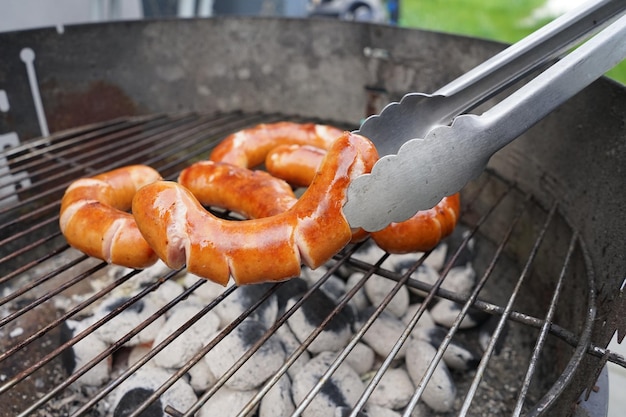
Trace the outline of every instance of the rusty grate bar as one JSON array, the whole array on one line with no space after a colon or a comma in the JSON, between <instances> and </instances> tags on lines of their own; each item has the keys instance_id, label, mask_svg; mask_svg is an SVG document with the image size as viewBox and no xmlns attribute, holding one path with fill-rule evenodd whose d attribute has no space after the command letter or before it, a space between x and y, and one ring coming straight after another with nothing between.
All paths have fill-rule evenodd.
<instances>
[{"instance_id":1,"label":"rusty grate bar","mask_svg":"<svg viewBox=\"0 0 626 417\"><path fill-rule=\"evenodd\" d=\"M569 265L577 243L578 237L578 233L573 233L566 257L553 294L548 311L544 319L544 324L541 328L541 331L538 338L524 378L523 382L513 414L516 417L521 415L525 399L533 377L535 373L540 354L544 346L549 333L549 329L555 314L557 304L559 299L566 274L566 270Z\"/></svg>"}]
</instances>

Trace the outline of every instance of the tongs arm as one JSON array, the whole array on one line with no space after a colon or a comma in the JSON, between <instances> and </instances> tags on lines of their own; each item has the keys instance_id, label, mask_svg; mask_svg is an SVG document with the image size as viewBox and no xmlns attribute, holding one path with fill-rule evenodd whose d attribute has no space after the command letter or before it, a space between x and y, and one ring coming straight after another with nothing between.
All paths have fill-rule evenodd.
<instances>
[{"instance_id":1,"label":"tongs arm","mask_svg":"<svg viewBox=\"0 0 626 417\"><path fill-rule=\"evenodd\" d=\"M357 132L367 137L374 142L381 156L396 153L402 144L411 139L423 136L436 125L447 125L458 115L469 111L549 62L565 53L571 47L605 27L623 12L626 7L624 0L601 0L588 2L570 11L549 23L431 94L409 93L402 98L401 103L391 103L380 113L384 115L384 120L380 120L379 115L372 116L365 121ZM389 134L388 126L394 126L393 134Z\"/></svg>"},{"instance_id":2,"label":"tongs arm","mask_svg":"<svg viewBox=\"0 0 626 417\"><path fill-rule=\"evenodd\" d=\"M405 220L417 211L432 207L443 197L460 191L463 186L482 172L493 154L520 135L559 106L616 65L626 57L626 14L608 27L482 115L462 115L455 118L451 126L436 127L426 134L424 138L410 140L401 147L397 155L389 155L380 159L369 174L356 178L350 186L344 211L352 227L361 227L370 231L379 230L391 222Z\"/></svg>"}]
</instances>

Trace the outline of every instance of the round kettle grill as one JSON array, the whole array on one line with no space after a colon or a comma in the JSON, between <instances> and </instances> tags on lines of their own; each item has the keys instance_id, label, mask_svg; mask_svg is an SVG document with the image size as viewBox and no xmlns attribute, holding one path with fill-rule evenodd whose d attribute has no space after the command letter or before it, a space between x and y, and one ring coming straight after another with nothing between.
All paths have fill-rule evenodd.
<instances>
[{"instance_id":1,"label":"round kettle grill","mask_svg":"<svg viewBox=\"0 0 626 417\"><path fill-rule=\"evenodd\" d=\"M282 120L327 123L353 130L361 119L409 91L432 91L498 52L504 45L464 37L360 23L266 18L218 18L207 20L123 22L0 34L4 59L0 64L0 131L3 147L0 183L0 263L1 307L0 397L7 415L112 415L109 395L190 327L241 289L229 286L161 344L149 344L143 355L129 360L128 342L156 321L178 310L207 283L196 278L180 294L170 295L156 312L90 357L81 368L68 371L66 356L73 346L109 322L116 326L122 316L169 282L180 281L185 272L164 270L145 280L145 272L122 270L69 249L58 228L59 200L70 181L132 163L150 164L170 180L191 163L206 158L211 149L229 133L258 124ZM377 258L364 257L370 242L345 247L291 307L285 309L222 379L197 394L197 401L187 410L164 404L169 415L195 415L245 362L273 336L331 278L359 271L364 278L338 301L239 413L252 416L266 393L298 360L335 316L340 315L368 280L382 277L394 284L366 320L353 320L353 337L305 400L295 405L295 414L302 414L367 331L381 317L397 292L407 286L424 307L413 315L387 355L380 354L363 390L346 415L367 415L367 402L385 373L396 366L395 356L423 320L424 310L444 298L459 305L459 322L468 314L496 323L475 369L454 378L459 390L453 411L434 415L570 415L584 410L592 416L606 414L605 363L610 361L626 367L625 359L605 349L615 332L624 338L625 221L624 212L626 89L602 78L493 157L486 172L462 191L462 217L459 232L446 241L449 250L435 283L425 282L413 275L434 253L415 255L402 272L389 267L384 252ZM258 299L197 350L194 356L124 415L138 415L166 398L166 392L225 337L261 309L264 302L288 287L289 281L265 287ZM139 289L97 321L68 337L66 322L88 317L111 293L136 281ZM472 293L460 293L444 288L450 269L469 258L478 276ZM76 381L90 369L112 361L112 377L98 387L77 388ZM419 385L404 413L419 409ZM591 408L594 399L605 406Z\"/></svg>"}]
</instances>

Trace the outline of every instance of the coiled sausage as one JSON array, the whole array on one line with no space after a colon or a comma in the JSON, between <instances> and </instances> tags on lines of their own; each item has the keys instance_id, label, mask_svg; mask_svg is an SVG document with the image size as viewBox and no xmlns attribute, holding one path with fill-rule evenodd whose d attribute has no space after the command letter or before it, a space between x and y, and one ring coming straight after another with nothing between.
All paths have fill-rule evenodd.
<instances>
[{"instance_id":1,"label":"coiled sausage","mask_svg":"<svg viewBox=\"0 0 626 417\"><path fill-rule=\"evenodd\" d=\"M144 165L133 165L113 170L90 178L77 179L67 188L61 202L60 217L59 222L61 231L71 246L89 255L118 265L140 269L148 267L156 262L157 256L141 234L132 215L126 212L131 208L132 199L138 189L162 178L156 170Z\"/></svg>"},{"instance_id":2,"label":"coiled sausage","mask_svg":"<svg viewBox=\"0 0 626 417\"><path fill-rule=\"evenodd\" d=\"M190 190L203 206L215 206L234 211L249 219L274 216L287 210L293 206L297 199L288 183L263 171L254 171L229 164L210 161L200 161L183 170L178 177L178 182Z\"/></svg>"},{"instance_id":3,"label":"coiled sausage","mask_svg":"<svg viewBox=\"0 0 626 417\"><path fill-rule=\"evenodd\" d=\"M265 161L265 166L268 172L275 177L280 178L297 187L305 187L310 184L326 152L324 149L308 145L281 145L272 149L267 155Z\"/></svg>"},{"instance_id":4,"label":"coiled sausage","mask_svg":"<svg viewBox=\"0 0 626 417\"><path fill-rule=\"evenodd\" d=\"M238 131L228 136L214 148L210 155L209 159L213 161L230 163L241 167L250 168L256 167L264 162L268 152L277 146L285 144L310 145L324 149L328 149L338 137L342 135L343 131L332 126L309 123L278 122L269 124L260 124L254 127Z\"/></svg>"},{"instance_id":5,"label":"coiled sausage","mask_svg":"<svg viewBox=\"0 0 626 417\"><path fill-rule=\"evenodd\" d=\"M177 268L186 263L188 271L226 286L231 275L237 284L244 284L283 280L300 275L301 262L314 269L328 260L348 243L352 236L352 231L342 212L348 186L354 177L370 171L378 156L375 148L370 141L360 136L346 132L334 142L323 162L320 170L309 187L295 204L287 211L271 217L240 221L232 221L220 219L207 212L189 190L174 182L160 181L144 187L137 192L133 200L133 212L140 230L162 260L170 267Z\"/></svg>"}]
</instances>

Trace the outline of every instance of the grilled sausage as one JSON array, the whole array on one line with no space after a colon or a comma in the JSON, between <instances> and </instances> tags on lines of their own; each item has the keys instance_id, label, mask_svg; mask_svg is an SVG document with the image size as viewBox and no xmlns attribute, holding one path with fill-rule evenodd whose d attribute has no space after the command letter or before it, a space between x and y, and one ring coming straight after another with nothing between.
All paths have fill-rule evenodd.
<instances>
[{"instance_id":1,"label":"grilled sausage","mask_svg":"<svg viewBox=\"0 0 626 417\"><path fill-rule=\"evenodd\" d=\"M371 237L380 248L391 253L406 253L431 250L445 237L452 233L460 216L460 195L457 193L451 196L445 197L432 209L417 212L414 216L405 221L391 224L380 231L371 233Z\"/></svg>"},{"instance_id":2,"label":"grilled sausage","mask_svg":"<svg viewBox=\"0 0 626 417\"><path fill-rule=\"evenodd\" d=\"M310 184L326 152L324 149L308 145L281 145L272 149L267 155L265 161L265 166L268 172L274 176L280 178L297 187L305 187Z\"/></svg>"},{"instance_id":3,"label":"grilled sausage","mask_svg":"<svg viewBox=\"0 0 626 417\"><path fill-rule=\"evenodd\" d=\"M232 221L220 219L207 212L189 190L174 182L160 181L144 187L137 192L133 200L133 212L140 230L162 260L171 267L176 268L186 263L188 271L226 286L231 275L237 284L245 284L283 280L300 275L301 262L314 269L328 260L348 243L353 235L350 227L342 212L348 186L353 178L369 171L378 157L376 150L371 142L363 137L346 132L334 142L323 162L320 171L306 191L290 209L275 216L243 221Z\"/></svg>"},{"instance_id":4,"label":"grilled sausage","mask_svg":"<svg viewBox=\"0 0 626 417\"><path fill-rule=\"evenodd\" d=\"M454 195L443 199L432 209L417 212L414 216L404 222L392 223L383 230L371 233L372 238L381 249L391 253L408 253L433 249L441 240L452 232L460 216L460 201L459 194ZM266 164L268 171L277 177L301 186L308 186L306 179L312 177L315 173L325 152L325 150L309 146L287 145L275 148L267 155ZM365 238L365 233L360 237ZM355 241L359 240L358 236Z\"/></svg>"},{"instance_id":5,"label":"grilled sausage","mask_svg":"<svg viewBox=\"0 0 626 417\"><path fill-rule=\"evenodd\" d=\"M138 189L145 185L161 179L159 173L150 167L142 165L133 165L111 171L89 178L78 179L67 188L61 202L60 217L60 229L71 246L89 255L115 264L138 269L146 268L156 262L157 256L140 233L132 215L126 212L131 208L132 199Z\"/></svg>"},{"instance_id":6,"label":"grilled sausage","mask_svg":"<svg viewBox=\"0 0 626 417\"><path fill-rule=\"evenodd\" d=\"M295 145L283 144L271 149L266 156L265 167L270 174L278 179L284 180L296 187L308 187L316 174L323 158L326 154L326 150L310 145ZM225 183L223 188L218 184L211 184L205 181L203 186L205 190L213 188L211 192L215 194L215 201L222 197L216 194L229 195L233 203L230 207L236 207L235 200L249 201L249 194L230 188ZM353 230L352 243L360 242L369 237L369 233L360 228ZM279 203L282 199L279 194L273 197L269 192L264 196L258 196L259 205L262 201L270 202L275 200ZM200 187L196 187L191 191L199 198ZM200 201L205 205L210 205L207 198L206 202ZM263 216L249 216L249 218L257 218Z\"/></svg>"},{"instance_id":7,"label":"grilled sausage","mask_svg":"<svg viewBox=\"0 0 626 417\"><path fill-rule=\"evenodd\" d=\"M286 144L311 145L327 150L332 144L343 132L335 127L310 123L303 124L291 122L278 122L269 124L260 124L254 127L236 132L228 136L213 149L209 158L213 161L230 163L241 167L252 168L263 163L269 151L279 145Z\"/></svg>"},{"instance_id":8,"label":"grilled sausage","mask_svg":"<svg viewBox=\"0 0 626 417\"><path fill-rule=\"evenodd\" d=\"M215 206L234 211L249 219L274 216L287 210L294 205L297 199L288 183L263 171L254 171L229 164L210 161L200 161L183 170L179 176L178 182L191 191L203 206Z\"/></svg>"}]
</instances>

